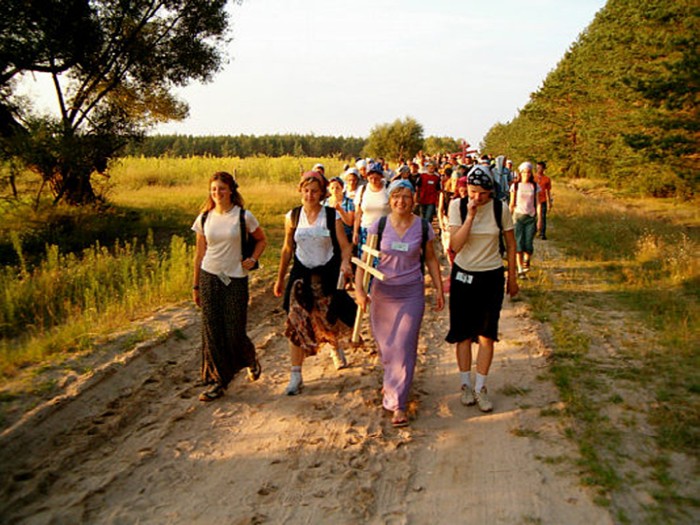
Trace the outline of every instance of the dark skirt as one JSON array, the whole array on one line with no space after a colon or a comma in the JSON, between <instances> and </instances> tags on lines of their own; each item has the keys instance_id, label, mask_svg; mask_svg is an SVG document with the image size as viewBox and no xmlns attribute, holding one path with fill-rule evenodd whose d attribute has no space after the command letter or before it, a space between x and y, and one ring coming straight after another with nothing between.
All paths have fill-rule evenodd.
<instances>
[{"instance_id":1,"label":"dark skirt","mask_svg":"<svg viewBox=\"0 0 700 525\"><path fill-rule=\"evenodd\" d=\"M226 387L238 371L244 368L254 366L256 358L255 347L246 332L248 299L249 301L248 278L232 278L227 286L217 276L201 270L199 282L202 317L202 359L201 370L202 380L206 382L214 382Z\"/></svg>"},{"instance_id":2,"label":"dark skirt","mask_svg":"<svg viewBox=\"0 0 700 525\"><path fill-rule=\"evenodd\" d=\"M447 343L457 343L466 340L476 341L480 335L498 341L498 326L504 294L505 280L503 268L488 271L476 272L468 272L453 264L450 280L450 297L449 301L450 317L450 328L446 339Z\"/></svg>"}]
</instances>

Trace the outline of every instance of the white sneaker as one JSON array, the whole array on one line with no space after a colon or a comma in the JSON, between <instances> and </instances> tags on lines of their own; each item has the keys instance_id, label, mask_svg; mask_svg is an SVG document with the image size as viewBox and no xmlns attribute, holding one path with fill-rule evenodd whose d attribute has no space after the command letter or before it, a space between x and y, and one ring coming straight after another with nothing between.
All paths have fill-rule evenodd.
<instances>
[{"instance_id":1,"label":"white sneaker","mask_svg":"<svg viewBox=\"0 0 700 525\"><path fill-rule=\"evenodd\" d=\"M476 400L472 391L467 385L462 385L461 390L461 395L460 400L463 405L467 406L471 406L475 404Z\"/></svg>"},{"instance_id":2,"label":"white sneaker","mask_svg":"<svg viewBox=\"0 0 700 525\"><path fill-rule=\"evenodd\" d=\"M335 366L336 370L340 370L348 367L348 363L346 357L342 348L338 347L339 348L332 348L330 352Z\"/></svg>"},{"instance_id":3,"label":"white sneaker","mask_svg":"<svg viewBox=\"0 0 700 525\"><path fill-rule=\"evenodd\" d=\"M487 395L487 391L485 387L479 392L474 391L474 397L479 408L483 412L491 412L493 409L493 404L489 399Z\"/></svg>"},{"instance_id":4,"label":"white sneaker","mask_svg":"<svg viewBox=\"0 0 700 525\"><path fill-rule=\"evenodd\" d=\"M301 374L292 374L290 378L289 384L287 386L285 390L285 395L291 396L300 394L303 386L303 380Z\"/></svg>"}]
</instances>

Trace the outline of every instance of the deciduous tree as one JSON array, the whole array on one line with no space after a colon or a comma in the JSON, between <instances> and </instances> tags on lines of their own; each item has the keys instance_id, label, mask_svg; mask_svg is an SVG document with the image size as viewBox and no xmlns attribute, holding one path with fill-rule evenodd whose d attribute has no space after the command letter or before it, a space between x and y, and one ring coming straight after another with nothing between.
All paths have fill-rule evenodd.
<instances>
[{"instance_id":1,"label":"deciduous tree","mask_svg":"<svg viewBox=\"0 0 700 525\"><path fill-rule=\"evenodd\" d=\"M109 161L130 139L142 133L153 123L186 117L189 108L172 94L173 87L186 85L190 80L209 81L222 64L229 23L224 0L0 0L3 16L0 22L0 149L5 157L20 159L50 185L56 200L76 204L88 203L96 199L90 179L95 172L104 173ZM51 115L37 114L29 101L20 99L15 93L23 75L49 74L55 90L57 112Z\"/></svg>"}]
</instances>

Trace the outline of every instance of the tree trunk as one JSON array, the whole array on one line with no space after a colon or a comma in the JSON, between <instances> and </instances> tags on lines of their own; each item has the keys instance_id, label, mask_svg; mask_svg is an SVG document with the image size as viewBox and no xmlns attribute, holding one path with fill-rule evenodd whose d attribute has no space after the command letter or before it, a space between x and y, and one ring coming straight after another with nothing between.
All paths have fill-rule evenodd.
<instances>
[{"instance_id":1,"label":"tree trunk","mask_svg":"<svg viewBox=\"0 0 700 525\"><path fill-rule=\"evenodd\" d=\"M85 169L81 170L70 170L65 173L57 174L52 181L52 185L55 197L54 204L62 202L72 205L82 205L94 203L96 198L91 182L91 172Z\"/></svg>"}]
</instances>

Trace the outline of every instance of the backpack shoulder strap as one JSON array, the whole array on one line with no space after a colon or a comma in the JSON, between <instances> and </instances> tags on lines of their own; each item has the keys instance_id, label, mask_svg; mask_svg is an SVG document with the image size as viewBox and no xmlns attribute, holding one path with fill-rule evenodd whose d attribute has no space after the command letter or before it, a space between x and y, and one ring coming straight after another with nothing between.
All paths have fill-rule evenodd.
<instances>
[{"instance_id":1,"label":"backpack shoulder strap","mask_svg":"<svg viewBox=\"0 0 700 525\"><path fill-rule=\"evenodd\" d=\"M360 188L360 195L357 207L359 209L361 208L362 204L365 194L367 186L367 183Z\"/></svg>"},{"instance_id":2,"label":"backpack shoulder strap","mask_svg":"<svg viewBox=\"0 0 700 525\"><path fill-rule=\"evenodd\" d=\"M291 210L291 223L292 229L291 233L292 245L295 250L296 246L294 239L295 232L298 226L299 221L302 208L302 206L297 206Z\"/></svg>"},{"instance_id":3,"label":"backpack shoulder strap","mask_svg":"<svg viewBox=\"0 0 700 525\"><path fill-rule=\"evenodd\" d=\"M497 225L499 229L499 231L503 232L502 219L502 213L503 203L500 199L492 198L493 203L494 217Z\"/></svg>"},{"instance_id":4,"label":"backpack shoulder strap","mask_svg":"<svg viewBox=\"0 0 700 525\"><path fill-rule=\"evenodd\" d=\"M465 198L460 198L460 210L461 222L464 223L466 219L467 213L468 197L463 197Z\"/></svg>"},{"instance_id":5,"label":"backpack shoulder strap","mask_svg":"<svg viewBox=\"0 0 700 525\"><path fill-rule=\"evenodd\" d=\"M245 213L245 209L241 207L240 212L239 222L240 228L241 252L243 252L242 248L248 237L248 234L246 226Z\"/></svg>"},{"instance_id":6,"label":"backpack shoulder strap","mask_svg":"<svg viewBox=\"0 0 700 525\"><path fill-rule=\"evenodd\" d=\"M379 220L378 226L377 239L377 243L376 248L380 251L380 247L383 233L385 229L387 220L387 216L382 216Z\"/></svg>"},{"instance_id":7,"label":"backpack shoulder strap","mask_svg":"<svg viewBox=\"0 0 700 525\"><path fill-rule=\"evenodd\" d=\"M202 213L201 222L201 226L202 230L204 230L204 226L209 213L209 210L207 210Z\"/></svg>"},{"instance_id":8,"label":"backpack shoulder strap","mask_svg":"<svg viewBox=\"0 0 700 525\"><path fill-rule=\"evenodd\" d=\"M335 218L337 213L335 209L328 206L325 206L327 224L327 228L329 229L333 247L335 251L339 252L339 245L336 232L336 220Z\"/></svg>"},{"instance_id":9,"label":"backpack shoulder strap","mask_svg":"<svg viewBox=\"0 0 700 525\"><path fill-rule=\"evenodd\" d=\"M422 237L421 252L420 256L421 266L421 271L424 275L425 271L425 265L426 255L425 255L428 239L428 228L431 226L426 219L422 218L421 217Z\"/></svg>"}]
</instances>

